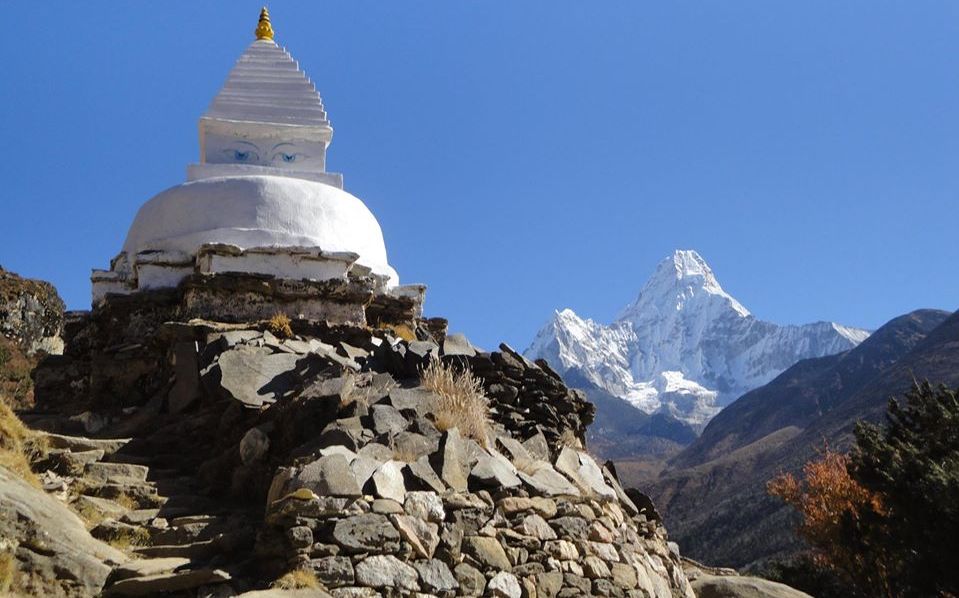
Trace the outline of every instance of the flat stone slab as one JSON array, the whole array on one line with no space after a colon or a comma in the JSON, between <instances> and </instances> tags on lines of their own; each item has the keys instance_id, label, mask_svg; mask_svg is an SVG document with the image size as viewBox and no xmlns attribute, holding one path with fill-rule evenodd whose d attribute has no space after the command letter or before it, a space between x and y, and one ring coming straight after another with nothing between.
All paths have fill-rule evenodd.
<instances>
[{"instance_id":1,"label":"flat stone slab","mask_svg":"<svg viewBox=\"0 0 959 598\"><path fill-rule=\"evenodd\" d=\"M43 433L51 448L66 449L76 452L94 450L102 450L108 455L114 453L125 445L131 440L130 438L112 439L94 439L83 437L70 436L50 433Z\"/></svg>"},{"instance_id":2,"label":"flat stone slab","mask_svg":"<svg viewBox=\"0 0 959 598\"><path fill-rule=\"evenodd\" d=\"M147 466L124 463L96 462L86 464L84 468L84 477L100 482L113 483L126 483L133 481L140 483L145 483L149 470Z\"/></svg>"},{"instance_id":3,"label":"flat stone slab","mask_svg":"<svg viewBox=\"0 0 959 598\"><path fill-rule=\"evenodd\" d=\"M145 577L168 573L185 566L191 563L190 559L179 557L169 557L163 558L132 560L114 569L112 576L116 581L136 577Z\"/></svg>"},{"instance_id":4,"label":"flat stone slab","mask_svg":"<svg viewBox=\"0 0 959 598\"><path fill-rule=\"evenodd\" d=\"M195 570L161 574L143 577L135 577L119 581L108 588L106 592L106 596L148 596L166 592L172 592L188 590L203 585L222 583L230 580L231 576L227 572L217 569L199 569Z\"/></svg>"},{"instance_id":5,"label":"flat stone slab","mask_svg":"<svg viewBox=\"0 0 959 598\"><path fill-rule=\"evenodd\" d=\"M305 466L294 478L292 489L303 488L308 488L320 496L334 496L357 497L362 495L361 489L351 471L347 457L342 454L335 453L321 457Z\"/></svg>"},{"instance_id":6,"label":"flat stone slab","mask_svg":"<svg viewBox=\"0 0 959 598\"><path fill-rule=\"evenodd\" d=\"M301 358L298 354L284 353L269 354L262 349L238 347L220 355L216 365L220 373L220 386L231 397L250 407L256 407L281 399L290 393L295 388L295 367Z\"/></svg>"}]
</instances>

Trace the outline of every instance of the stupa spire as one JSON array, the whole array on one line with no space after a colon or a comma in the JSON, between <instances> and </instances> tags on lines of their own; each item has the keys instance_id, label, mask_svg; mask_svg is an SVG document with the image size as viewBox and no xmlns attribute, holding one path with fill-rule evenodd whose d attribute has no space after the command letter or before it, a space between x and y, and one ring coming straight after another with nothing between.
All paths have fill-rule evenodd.
<instances>
[{"instance_id":1,"label":"stupa spire","mask_svg":"<svg viewBox=\"0 0 959 598\"><path fill-rule=\"evenodd\" d=\"M274 41L274 32L271 23L269 13L267 7L263 6L259 16L258 24L255 30L255 35L257 40L267 40Z\"/></svg>"}]
</instances>

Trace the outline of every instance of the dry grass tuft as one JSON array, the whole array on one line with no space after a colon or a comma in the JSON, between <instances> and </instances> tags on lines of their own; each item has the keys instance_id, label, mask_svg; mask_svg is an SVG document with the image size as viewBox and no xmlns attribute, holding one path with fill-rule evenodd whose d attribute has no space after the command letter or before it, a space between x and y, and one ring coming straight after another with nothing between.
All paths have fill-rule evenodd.
<instances>
[{"instance_id":1,"label":"dry grass tuft","mask_svg":"<svg viewBox=\"0 0 959 598\"><path fill-rule=\"evenodd\" d=\"M140 508L139 502L134 498L128 494L124 492L122 492L112 500L122 507L128 510L136 510Z\"/></svg>"},{"instance_id":2,"label":"dry grass tuft","mask_svg":"<svg viewBox=\"0 0 959 598\"><path fill-rule=\"evenodd\" d=\"M294 335L291 326L291 319L285 314L281 312L276 312L267 322L267 327L270 331L272 333L279 338L292 338Z\"/></svg>"},{"instance_id":3,"label":"dry grass tuft","mask_svg":"<svg viewBox=\"0 0 959 598\"><path fill-rule=\"evenodd\" d=\"M16 573L16 564L14 556L9 552L0 552L0 595L6 595L11 589L14 584Z\"/></svg>"},{"instance_id":4,"label":"dry grass tuft","mask_svg":"<svg viewBox=\"0 0 959 598\"><path fill-rule=\"evenodd\" d=\"M126 550L132 547L149 545L150 539L150 534L147 529L139 527L132 527L128 528L122 528L118 529L105 540L115 548L122 550Z\"/></svg>"},{"instance_id":5,"label":"dry grass tuft","mask_svg":"<svg viewBox=\"0 0 959 598\"><path fill-rule=\"evenodd\" d=\"M27 428L19 419L10 407L0 400L0 464L23 478L36 487L40 487L40 482L31 469L31 463L41 459L47 451L47 445L45 437Z\"/></svg>"},{"instance_id":6,"label":"dry grass tuft","mask_svg":"<svg viewBox=\"0 0 959 598\"><path fill-rule=\"evenodd\" d=\"M312 589L317 589L322 587L322 585L313 571L305 569L295 569L278 578L272 585L273 589L289 590L309 588Z\"/></svg>"},{"instance_id":7,"label":"dry grass tuft","mask_svg":"<svg viewBox=\"0 0 959 598\"><path fill-rule=\"evenodd\" d=\"M489 407L480 382L469 370L456 371L438 359L431 359L428 365L421 370L420 377L423 386L438 395L441 399L435 410L435 426L442 432L456 427L464 436L474 439L482 446L488 446L489 417Z\"/></svg>"}]
</instances>

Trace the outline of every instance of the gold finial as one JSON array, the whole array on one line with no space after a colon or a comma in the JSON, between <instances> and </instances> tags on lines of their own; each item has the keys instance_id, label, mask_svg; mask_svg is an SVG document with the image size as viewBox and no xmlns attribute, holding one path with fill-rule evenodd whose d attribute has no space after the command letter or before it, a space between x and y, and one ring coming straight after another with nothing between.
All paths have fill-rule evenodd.
<instances>
[{"instance_id":1,"label":"gold finial","mask_svg":"<svg viewBox=\"0 0 959 598\"><path fill-rule=\"evenodd\" d=\"M267 7L262 7L260 14L258 24L255 30L255 35L257 40L274 40L274 32L271 23L269 13Z\"/></svg>"}]
</instances>

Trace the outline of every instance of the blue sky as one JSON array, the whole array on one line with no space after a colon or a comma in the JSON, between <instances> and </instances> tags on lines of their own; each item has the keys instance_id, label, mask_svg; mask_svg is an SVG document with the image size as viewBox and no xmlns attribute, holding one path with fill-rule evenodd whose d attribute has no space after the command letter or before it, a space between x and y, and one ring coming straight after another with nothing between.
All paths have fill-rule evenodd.
<instances>
[{"instance_id":1,"label":"blue sky","mask_svg":"<svg viewBox=\"0 0 959 598\"><path fill-rule=\"evenodd\" d=\"M695 248L710 262L725 288L758 316L786 324L825 319L871 328L918 306L955 309L959 292L959 4L951 1L658 2L382 2L331 1L270 4L277 36L318 85L336 131L329 155L329 169L345 173L346 189L364 199L380 220L392 262L404 281L429 284L427 309L488 348L504 339L522 349L555 308L571 307L582 315L606 322L635 295L657 262L677 248ZM24 275L52 280L73 309L89 305L89 269L110 264L138 207L155 193L184 180L186 165L198 158L196 122L251 38L260 3L230 2L17 3L4 5L4 79L0 89L1 265Z\"/></svg>"}]
</instances>

